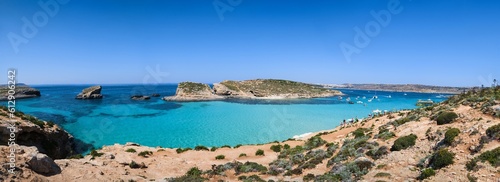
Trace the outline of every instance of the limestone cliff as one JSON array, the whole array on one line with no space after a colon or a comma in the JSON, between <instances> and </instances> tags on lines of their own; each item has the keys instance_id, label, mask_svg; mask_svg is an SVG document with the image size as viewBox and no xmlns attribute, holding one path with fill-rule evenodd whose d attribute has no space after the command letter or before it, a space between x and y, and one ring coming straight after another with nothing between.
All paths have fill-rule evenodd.
<instances>
[{"instance_id":1,"label":"limestone cliff","mask_svg":"<svg viewBox=\"0 0 500 182\"><path fill-rule=\"evenodd\" d=\"M15 120L14 124L17 130L16 131L15 144L29 146L35 146L40 152L45 154L54 159L60 159L68 157L74 154L75 145L73 136L58 126L51 122L42 121L32 116L24 114L20 112L16 112L13 120ZM0 108L0 132L2 136L0 143L3 145L8 143L10 131L12 124L8 118L8 114L5 107Z\"/></svg>"}]
</instances>

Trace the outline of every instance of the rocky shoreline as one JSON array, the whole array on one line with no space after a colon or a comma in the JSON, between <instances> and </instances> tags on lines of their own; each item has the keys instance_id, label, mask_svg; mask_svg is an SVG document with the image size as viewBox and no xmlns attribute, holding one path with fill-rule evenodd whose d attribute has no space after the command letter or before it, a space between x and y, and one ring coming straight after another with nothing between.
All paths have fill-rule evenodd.
<instances>
[{"instance_id":1,"label":"rocky shoreline","mask_svg":"<svg viewBox=\"0 0 500 182\"><path fill-rule=\"evenodd\" d=\"M16 85L15 90L14 88L15 93L14 95L15 99L24 99L29 98L40 97L41 95L40 91L23 84L18 84L20 85ZM4 101L8 100L8 94L9 88L6 86L0 86L0 101Z\"/></svg>"},{"instance_id":2,"label":"rocky shoreline","mask_svg":"<svg viewBox=\"0 0 500 182\"><path fill-rule=\"evenodd\" d=\"M163 100L170 101L206 101L230 99L303 99L307 98L330 97L341 95L344 95L339 91L322 88L315 85L285 80L261 79L256 80L236 81L231 81L227 80L219 83L214 83L212 89L208 84L189 82L185 82L179 83L175 96L168 96L163 98Z\"/></svg>"}]
</instances>

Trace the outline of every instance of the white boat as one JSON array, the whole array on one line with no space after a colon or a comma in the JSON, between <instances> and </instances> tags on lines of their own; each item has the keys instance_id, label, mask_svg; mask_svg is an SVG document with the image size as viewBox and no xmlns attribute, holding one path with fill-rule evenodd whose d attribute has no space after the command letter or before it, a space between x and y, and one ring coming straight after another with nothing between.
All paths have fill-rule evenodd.
<instances>
[{"instance_id":1,"label":"white boat","mask_svg":"<svg viewBox=\"0 0 500 182\"><path fill-rule=\"evenodd\" d=\"M351 101L350 97L349 96L346 100L347 102Z\"/></svg>"},{"instance_id":2,"label":"white boat","mask_svg":"<svg viewBox=\"0 0 500 182\"><path fill-rule=\"evenodd\" d=\"M357 101L358 104L363 104L363 102L361 101Z\"/></svg>"},{"instance_id":3,"label":"white boat","mask_svg":"<svg viewBox=\"0 0 500 182\"><path fill-rule=\"evenodd\" d=\"M386 97L391 98L393 97L390 95Z\"/></svg>"},{"instance_id":4,"label":"white boat","mask_svg":"<svg viewBox=\"0 0 500 182\"><path fill-rule=\"evenodd\" d=\"M338 100L342 100L344 98L342 96L338 96Z\"/></svg>"},{"instance_id":5,"label":"white boat","mask_svg":"<svg viewBox=\"0 0 500 182\"><path fill-rule=\"evenodd\" d=\"M369 99L368 102L372 102L373 99Z\"/></svg>"},{"instance_id":6,"label":"white boat","mask_svg":"<svg viewBox=\"0 0 500 182\"><path fill-rule=\"evenodd\" d=\"M405 97L407 94L408 93L404 93Z\"/></svg>"},{"instance_id":7,"label":"white boat","mask_svg":"<svg viewBox=\"0 0 500 182\"><path fill-rule=\"evenodd\" d=\"M366 99L366 96L363 96L362 99Z\"/></svg>"},{"instance_id":8,"label":"white boat","mask_svg":"<svg viewBox=\"0 0 500 182\"><path fill-rule=\"evenodd\" d=\"M381 113L382 111L378 109L371 111L374 113Z\"/></svg>"}]
</instances>

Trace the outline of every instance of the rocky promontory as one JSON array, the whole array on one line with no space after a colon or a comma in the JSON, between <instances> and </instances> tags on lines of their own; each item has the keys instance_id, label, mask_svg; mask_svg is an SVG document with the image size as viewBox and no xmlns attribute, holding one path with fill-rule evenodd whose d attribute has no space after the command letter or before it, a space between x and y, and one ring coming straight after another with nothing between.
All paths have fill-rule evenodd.
<instances>
[{"instance_id":1,"label":"rocky promontory","mask_svg":"<svg viewBox=\"0 0 500 182\"><path fill-rule=\"evenodd\" d=\"M0 110L0 134L3 136L9 136L14 124L16 135L15 141L17 145L34 146L38 149L37 150L45 154L54 159L60 159L68 157L75 154L74 150L76 147L73 136L68 133L63 129L51 122L43 121L35 117L18 112L14 112L14 117L15 123L10 123L8 117L7 108L3 106ZM1 137L0 143L5 144L9 143L9 137Z\"/></svg>"},{"instance_id":2,"label":"rocky promontory","mask_svg":"<svg viewBox=\"0 0 500 182\"><path fill-rule=\"evenodd\" d=\"M291 99L306 98L329 97L343 94L339 91L322 88L316 85L292 81L287 80L265 79L255 79L257 80L235 81L228 80L218 83L214 83L213 88L212 88L207 84L188 82L181 82L178 86L175 96L170 96L164 97L164 100L171 101L194 101L215 100L219 100L232 98L241 99Z\"/></svg>"},{"instance_id":3,"label":"rocky promontory","mask_svg":"<svg viewBox=\"0 0 500 182\"><path fill-rule=\"evenodd\" d=\"M102 99L103 96L101 94L102 87L99 85L95 85L97 86L94 86L83 89L81 93L79 93L76 97L76 99Z\"/></svg>"},{"instance_id":4,"label":"rocky promontory","mask_svg":"<svg viewBox=\"0 0 500 182\"><path fill-rule=\"evenodd\" d=\"M23 84L16 84L15 87L13 96L17 99L30 98L36 97L40 97L41 95L39 90L35 89ZM8 93L10 89L9 89L7 85L2 85L4 86L0 86L0 101L3 101L8 100L9 93Z\"/></svg>"}]
</instances>

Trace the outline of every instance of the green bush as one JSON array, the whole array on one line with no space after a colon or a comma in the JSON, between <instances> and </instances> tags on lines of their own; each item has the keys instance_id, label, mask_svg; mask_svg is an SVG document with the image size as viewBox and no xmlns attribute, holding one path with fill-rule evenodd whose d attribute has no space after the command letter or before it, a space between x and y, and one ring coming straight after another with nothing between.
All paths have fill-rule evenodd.
<instances>
[{"instance_id":1,"label":"green bush","mask_svg":"<svg viewBox=\"0 0 500 182\"><path fill-rule=\"evenodd\" d=\"M440 125L447 124L452 122L454 122L452 121L459 117L458 116L455 112L444 112L440 114L439 114L437 118L437 124Z\"/></svg>"},{"instance_id":2,"label":"green bush","mask_svg":"<svg viewBox=\"0 0 500 182\"><path fill-rule=\"evenodd\" d=\"M310 173L308 174L303 177L303 181L307 182L312 181L315 179L315 175Z\"/></svg>"},{"instance_id":3,"label":"green bush","mask_svg":"<svg viewBox=\"0 0 500 182\"><path fill-rule=\"evenodd\" d=\"M354 138L357 138L365 136L365 132L368 130L365 128L357 128L356 130L351 133L356 137Z\"/></svg>"},{"instance_id":4,"label":"green bush","mask_svg":"<svg viewBox=\"0 0 500 182\"><path fill-rule=\"evenodd\" d=\"M391 174L383 172L379 172L381 173L377 173L374 177L382 177L380 178L385 177L390 177L391 175Z\"/></svg>"},{"instance_id":5,"label":"green bush","mask_svg":"<svg viewBox=\"0 0 500 182\"><path fill-rule=\"evenodd\" d=\"M77 155L73 155L68 158L70 159L81 159L85 157L81 154L75 154Z\"/></svg>"},{"instance_id":6,"label":"green bush","mask_svg":"<svg viewBox=\"0 0 500 182\"><path fill-rule=\"evenodd\" d=\"M434 169L440 169L454 163L454 153L448 151L448 149L441 149L432 155L430 162L430 166Z\"/></svg>"},{"instance_id":7,"label":"green bush","mask_svg":"<svg viewBox=\"0 0 500 182\"><path fill-rule=\"evenodd\" d=\"M281 152L282 146L278 144L279 145L273 145L269 148L275 152Z\"/></svg>"},{"instance_id":8,"label":"green bush","mask_svg":"<svg viewBox=\"0 0 500 182\"><path fill-rule=\"evenodd\" d=\"M327 143L325 140L324 140L319 136L314 136L310 138L305 142L304 147L307 150L313 149L321 146Z\"/></svg>"},{"instance_id":9,"label":"green bush","mask_svg":"<svg viewBox=\"0 0 500 182\"><path fill-rule=\"evenodd\" d=\"M498 147L492 150L488 151L487 151L478 156L478 159L482 161L483 162L487 161L494 167L496 167L500 166L500 147Z\"/></svg>"},{"instance_id":10,"label":"green bush","mask_svg":"<svg viewBox=\"0 0 500 182\"><path fill-rule=\"evenodd\" d=\"M93 150L90 152L90 156L91 154L92 158L97 157L99 157L103 155L105 153L100 153L95 150Z\"/></svg>"},{"instance_id":11,"label":"green bush","mask_svg":"<svg viewBox=\"0 0 500 182\"><path fill-rule=\"evenodd\" d=\"M395 133L394 132L386 131L381 133L380 132L377 136L376 134L376 138L381 138L379 139L387 140L391 138L395 137Z\"/></svg>"},{"instance_id":12,"label":"green bush","mask_svg":"<svg viewBox=\"0 0 500 182\"><path fill-rule=\"evenodd\" d=\"M264 156L264 151L260 149L258 149L255 154L257 156Z\"/></svg>"},{"instance_id":13,"label":"green bush","mask_svg":"<svg viewBox=\"0 0 500 182\"><path fill-rule=\"evenodd\" d=\"M435 171L431 168L427 168L423 170L422 171L419 177L418 178L419 180L423 180L430 177L435 175Z\"/></svg>"},{"instance_id":14,"label":"green bush","mask_svg":"<svg viewBox=\"0 0 500 182\"><path fill-rule=\"evenodd\" d=\"M238 164L235 168L236 175L237 174L243 173L256 172L266 172L267 170L268 169L264 166L254 162L248 162L248 161L242 164Z\"/></svg>"},{"instance_id":15,"label":"green bush","mask_svg":"<svg viewBox=\"0 0 500 182\"><path fill-rule=\"evenodd\" d=\"M290 145L286 144L284 144L283 149L287 150L290 149Z\"/></svg>"},{"instance_id":16,"label":"green bush","mask_svg":"<svg viewBox=\"0 0 500 182\"><path fill-rule=\"evenodd\" d=\"M219 148L230 148L232 147L228 145L224 145Z\"/></svg>"},{"instance_id":17,"label":"green bush","mask_svg":"<svg viewBox=\"0 0 500 182\"><path fill-rule=\"evenodd\" d=\"M193 150L190 148L183 148L185 149L181 148L177 148L176 151L178 154L185 152L189 150Z\"/></svg>"},{"instance_id":18,"label":"green bush","mask_svg":"<svg viewBox=\"0 0 500 182\"><path fill-rule=\"evenodd\" d=\"M128 148L126 151L126 152L135 153L136 151L136 150L132 148Z\"/></svg>"},{"instance_id":19,"label":"green bush","mask_svg":"<svg viewBox=\"0 0 500 182\"><path fill-rule=\"evenodd\" d=\"M448 129L445 134L445 138L443 140L444 143L448 145L451 145L454 141L455 137L459 135L460 131L459 129L455 128L450 128L452 129Z\"/></svg>"},{"instance_id":20,"label":"green bush","mask_svg":"<svg viewBox=\"0 0 500 182\"><path fill-rule=\"evenodd\" d=\"M205 181L208 179L201 177L202 171L196 167L193 167L184 175L180 177L175 178L171 178L167 179L167 181L172 182L187 182L185 181L194 182L200 182Z\"/></svg>"},{"instance_id":21,"label":"green bush","mask_svg":"<svg viewBox=\"0 0 500 182\"><path fill-rule=\"evenodd\" d=\"M398 151L403 150L415 145L415 142L417 138L417 136L413 134L409 134L411 135L404 136L397 139L395 141L393 145L390 150L393 151Z\"/></svg>"},{"instance_id":22,"label":"green bush","mask_svg":"<svg viewBox=\"0 0 500 182\"><path fill-rule=\"evenodd\" d=\"M225 159L225 156L223 155L219 155L215 157L216 160L220 160Z\"/></svg>"},{"instance_id":23,"label":"green bush","mask_svg":"<svg viewBox=\"0 0 500 182\"><path fill-rule=\"evenodd\" d=\"M500 124L499 124L492 126L487 129L486 132L487 136L493 139L500 139Z\"/></svg>"},{"instance_id":24,"label":"green bush","mask_svg":"<svg viewBox=\"0 0 500 182\"><path fill-rule=\"evenodd\" d=\"M208 151L210 150L206 147L201 145L199 145L195 147L194 150L198 151L205 150L203 151Z\"/></svg>"},{"instance_id":25,"label":"green bush","mask_svg":"<svg viewBox=\"0 0 500 182\"><path fill-rule=\"evenodd\" d=\"M211 151L212 151L212 152L217 150L219 148L215 147L213 147L209 150Z\"/></svg>"},{"instance_id":26,"label":"green bush","mask_svg":"<svg viewBox=\"0 0 500 182\"><path fill-rule=\"evenodd\" d=\"M244 145L240 144L239 144L237 145L233 148L238 148Z\"/></svg>"},{"instance_id":27,"label":"green bush","mask_svg":"<svg viewBox=\"0 0 500 182\"><path fill-rule=\"evenodd\" d=\"M148 155L152 155L154 153L151 151L143 151L139 153L138 156L147 157Z\"/></svg>"},{"instance_id":28,"label":"green bush","mask_svg":"<svg viewBox=\"0 0 500 182\"><path fill-rule=\"evenodd\" d=\"M247 156L246 153L242 153L238 156L241 157L246 157Z\"/></svg>"}]
</instances>

